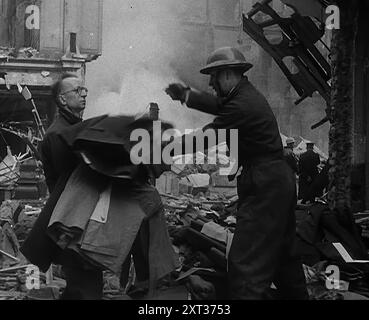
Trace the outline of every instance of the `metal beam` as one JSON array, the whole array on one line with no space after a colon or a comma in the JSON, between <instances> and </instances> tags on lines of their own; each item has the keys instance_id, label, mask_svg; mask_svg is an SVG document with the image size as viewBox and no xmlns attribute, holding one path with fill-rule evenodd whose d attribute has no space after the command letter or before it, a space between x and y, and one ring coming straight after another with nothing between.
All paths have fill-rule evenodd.
<instances>
[{"instance_id":1,"label":"metal beam","mask_svg":"<svg viewBox=\"0 0 369 320\"><path fill-rule=\"evenodd\" d=\"M318 0L281 0L283 3L290 7L291 7L301 15L303 16L307 16L314 17L320 21L323 22L325 21L325 6Z\"/></svg>"}]
</instances>

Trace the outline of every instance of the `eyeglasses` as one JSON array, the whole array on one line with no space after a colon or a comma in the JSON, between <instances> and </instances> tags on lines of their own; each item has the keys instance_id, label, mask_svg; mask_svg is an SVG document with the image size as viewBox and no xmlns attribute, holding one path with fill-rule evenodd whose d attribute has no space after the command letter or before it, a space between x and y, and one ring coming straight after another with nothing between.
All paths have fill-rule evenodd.
<instances>
[{"instance_id":1,"label":"eyeglasses","mask_svg":"<svg viewBox=\"0 0 369 320\"><path fill-rule=\"evenodd\" d=\"M64 95L64 94L72 92L76 92L79 96L86 95L88 94L88 89L84 87L77 87L77 88L72 90L66 91L62 93L60 93L60 95Z\"/></svg>"}]
</instances>

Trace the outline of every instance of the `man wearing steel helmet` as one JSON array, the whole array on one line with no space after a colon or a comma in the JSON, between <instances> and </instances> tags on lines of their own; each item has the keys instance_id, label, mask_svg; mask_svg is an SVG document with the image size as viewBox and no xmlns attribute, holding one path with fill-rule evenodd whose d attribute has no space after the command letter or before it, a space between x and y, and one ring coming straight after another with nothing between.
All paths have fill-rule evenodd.
<instances>
[{"instance_id":1,"label":"man wearing steel helmet","mask_svg":"<svg viewBox=\"0 0 369 320\"><path fill-rule=\"evenodd\" d=\"M295 177L283 157L283 148L276 119L266 99L249 81L244 73L252 68L240 51L231 47L224 47L213 52L208 59L206 67L200 73L211 75L209 84L215 91L217 96L195 91L180 84L171 84L166 90L173 100L179 100L191 108L215 115L215 120L204 128L221 129L238 129L238 162L243 171L238 177L238 194L239 198L236 228L228 259L229 295L230 299L250 299L257 300L270 298L270 288L273 282L278 289L279 299L308 299L303 269L299 258L294 254L295 232L295 214L296 192Z\"/></svg>"}]
</instances>

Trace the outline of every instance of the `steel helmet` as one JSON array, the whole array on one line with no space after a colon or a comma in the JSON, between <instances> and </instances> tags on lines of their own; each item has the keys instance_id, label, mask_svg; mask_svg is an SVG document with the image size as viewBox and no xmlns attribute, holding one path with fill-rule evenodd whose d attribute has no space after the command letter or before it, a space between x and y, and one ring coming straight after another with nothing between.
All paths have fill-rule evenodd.
<instances>
[{"instance_id":1,"label":"steel helmet","mask_svg":"<svg viewBox=\"0 0 369 320\"><path fill-rule=\"evenodd\" d=\"M226 67L230 67L234 68L241 69L245 72L252 68L253 66L252 64L247 62L243 54L237 49L233 47L223 47L214 51L209 57L207 61L207 65L199 71L203 74L208 74L215 70L222 69Z\"/></svg>"}]
</instances>

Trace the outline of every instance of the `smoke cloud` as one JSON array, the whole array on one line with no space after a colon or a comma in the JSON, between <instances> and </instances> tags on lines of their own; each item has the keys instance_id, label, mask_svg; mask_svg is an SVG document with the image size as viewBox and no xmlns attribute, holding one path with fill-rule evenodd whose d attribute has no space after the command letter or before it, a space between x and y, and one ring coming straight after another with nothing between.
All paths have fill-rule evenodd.
<instances>
[{"instance_id":1,"label":"smoke cloud","mask_svg":"<svg viewBox=\"0 0 369 320\"><path fill-rule=\"evenodd\" d=\"M183 0L104 0L103 54L97 60L87 65L86 83L89 89L88 103L85 114L86 118L108 113L112 115L119 114L139 115L145 113L150 102L158 103L160 110L160 118L171 122L180 130L187 128L198 128L208 123L213 118L203 113L188 109L171 100L164 90L170 82L182 82L180 78L180 70L176 70L173 66L179 57L183 57L189 49L193 52L194 48L185 39L180 21Z\"/></svg>"}]
</instances>

